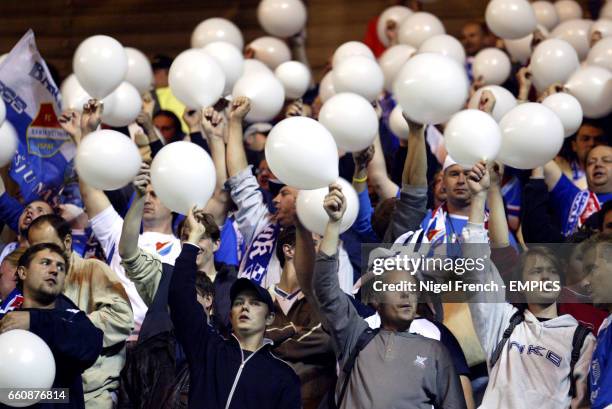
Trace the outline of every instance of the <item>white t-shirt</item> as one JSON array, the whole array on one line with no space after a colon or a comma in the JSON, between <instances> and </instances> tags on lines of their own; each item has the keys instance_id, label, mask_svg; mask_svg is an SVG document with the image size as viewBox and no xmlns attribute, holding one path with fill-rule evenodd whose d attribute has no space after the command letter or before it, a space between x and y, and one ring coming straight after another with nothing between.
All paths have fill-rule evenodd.
<instances>
[{"instance_id":1,"label":"white t-shirt","mask_svg":"<svg viewBox=\"0 0 612 409\"><path fill-rule=\"evenodd\" d=\"M109 266L116 272L126 291L130 301L134 315L135 327L135 333L139 330L147 310L147 306L138 293L133 282L128 279L122 266L118 248L123 225L123 220L111 205L103 211L91 219L91 226L106 255ZM156 255L165 263L173 265L181 250L180 240L173 235L164 234L156 232L145 232L139 236L138 244L141 249Z\"/></svg>"}]
</instances>

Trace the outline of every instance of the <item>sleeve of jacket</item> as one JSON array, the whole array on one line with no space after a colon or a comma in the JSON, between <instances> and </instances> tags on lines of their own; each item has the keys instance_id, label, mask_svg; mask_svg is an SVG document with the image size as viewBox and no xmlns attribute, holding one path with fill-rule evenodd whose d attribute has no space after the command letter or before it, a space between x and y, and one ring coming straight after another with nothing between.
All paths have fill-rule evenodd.
<instances>
[{"instance_id":1,"label":"sleeve of jacket","mask_svg":"<svg viewBox=\"0 0 612 409\"><path fill-rule=\"evenodd\" d=\"M237 208L235 215L235 220L247 246L251 244L255 236L259 230L268 224L268 218L269 212L267 207L264 202L262 193L258 189L259 186L255 177L252 173L250 165L243 170L226 181L226 185L229 189L231 197Z\"/></svg>"},{"instance_id":2,"label":"sleeve of jacket","mask_svg":"<svg viewBox=\"0 0 612 409\"><path fill-rule=\"evenodd\" d=\"M150 306L156 294L163 272L161 260L157 256L138 248L137 253L134 257L127 259L123 259L122 263L127 277L133 282L138 293L148 307Z\"/></svg>"},{"instance_id":3,"label":"sleeve of jacket","mask_svg":"<svg viewBox=\"0 0 612 409\"><path fill-rule=\"evenodd\" d=\"M436 362L437 367L436 376L436 399L437 403L436 407L443 409L466 409L465 399L459 377L456 372L453 364L447 350L440 344L438 358Z\"/></svg>"},{"instance_id":4,"label":"sleeve of jacket","mask_svg":"<svg viewBox=\"0 0 612 409\"><path fill-rule=\"evenodd\" d=\"M79 372L83 372L94 364L102 350L103 342L103 333L87 317L82 311L75 312L52 310L30 310L30 331L42 338L52 351L56 360L65 365L77 368Z\"/></svg>"},{"instance_id":5,"label":"sleeve of jacket","mask_svg":"<svg viewBox=\"0 0 612 409\"><path fill-rule=\"evenodd\" d=\"M367 189L366 189L358 194L359 208L357 218L351 228L358 236L359 240L363 243L378 243L380 240L375 233L372 227L371 220L373 210Z\"/></svg>"},{"instance_id":6,"label":"sleeve of jacket","mask_svg":"<svg viewBox=\"0 0 612 409\"><path fill-rule=\"evenodd\" d=\"M385 243L392 243L404 233L417 230L427 213L427 188L418 186L404 185L400 192L400 197L397 202L396 207L391 217L390 223L385 233L384 240Z\"/></svg>"},{"instance_id":7,"label":"sleeve of jacket","mask_svg":"<svg viewBox=\"0 0 612 409\"><path fill-rule=\"evenodd\" d=\"M321 322L312 327L302 329L295 333L292 337L288 338L274 348L274 353L283 359L292 362L302 361L307 363L310 359L319 360L321 355L329 354L333 354L333 350L331 346L330 337L328 333L324 331Z\"/></svg>"},{"instance_id":8,"label":"sleeve of jacket","mask_svg":"<svg viewBox=\"0 0 612 409\"><path fill-rule=\"evenodd\" d=\"M25 208L15 199L6 192L0 196L0 222L4 223L10 227L14 232L19 233L18 225L18 221L19 217Z\"/></svg>"},{"instance_id":9,"label":"sleeve of jacket","mask_svg":"<svg viewBox=\"0 0 612 409\"><path fill-rule=\"evenodd\" d=\"M105 348L113 346L126 340L130 334L134 326L133 313L126 291L114 272L108 266L102 262L92 260L95 264L92 281L92 299L95 310L87 315L91 321L95 326L103 331L104 337L103 347Z\"/></svg>"},{"instance_id":10,"label":"sleeve of jacket","mask_svg":"<svg viewBox=\"0 0 612 409\"><path fill-rule=\"evenodd\" d=\"M560 243L564 241L560 227L554 224L548 210L549 206L549 194L548 189L543 179L532 179L525 185L523 195L523 200L521 208L522 232L525 242L530 243Z\"/></svg>"},{"instance_id":11,"label":"sleeve of jacket","mask_svg":"<svg viewBox=\"0 0 612 409\"><path fill-rule=\"evenodd\" d=\"M589 372L591 364L592 355L594 351L596 343L595 337L590 333L585 340L581 350L580 357L574 368L574 375L576 378L576 395L572 400L570 406L571 409L587 408L590 407L589 384Z\"/></svg>"}]
</instances>

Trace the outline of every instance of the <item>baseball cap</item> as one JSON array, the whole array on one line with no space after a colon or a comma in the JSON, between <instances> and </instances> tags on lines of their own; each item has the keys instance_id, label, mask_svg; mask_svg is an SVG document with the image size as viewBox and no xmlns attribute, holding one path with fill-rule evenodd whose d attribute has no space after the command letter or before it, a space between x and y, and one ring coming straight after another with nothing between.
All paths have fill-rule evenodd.
<instances>
[{"instance_id":1,"label":"baseball cap","mask_svg":"<svg viewBox=\"0 0 612 409\"><path fill-rule=\"evenodd\" d=\"M173 60L171 57L164 55L155 55L151 61L151 65L153 70L164 69L169 69L172 64Z\"/></svg>"},{"instance_id":2,"label":"baseball cap","mask_svg":"<svg viewBox=\"0 0 612 409\"><path fill-rule=\"evenodd\" d=\"M242 292L246 290L253 290L257 295L259 300L264 303L268 305L270 313L275 311L274 304L271 297L269 292L264 288L255 282L247 278L240 278L235 281L231 287L230 292L230 300L232 304L236 297Z\"/></svg>"}]
</instances>

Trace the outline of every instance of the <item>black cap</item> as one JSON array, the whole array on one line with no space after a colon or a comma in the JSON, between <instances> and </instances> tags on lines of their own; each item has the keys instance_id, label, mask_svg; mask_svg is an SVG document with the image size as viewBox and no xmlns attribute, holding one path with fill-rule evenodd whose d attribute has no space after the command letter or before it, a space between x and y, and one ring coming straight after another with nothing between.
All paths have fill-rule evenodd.
<instances>
[{"instance_id":1,"label":"black cap","mask_svg":"<svg viewBox=\"0 0 612 409\"><path fill-rule=\"evenodd\" d=\"M275 311L274 304L271 297L269 292L264 288L259 285L254 281L247 278L240 278L235 281L231 287L230 292L230 299L232 303L238 295L242 292L246 290L253 290L258 295L258 299L268 305L270 313Z\"/></svg>"},{"instance_id":2,"label":"black cap","mask_svg":"<svg viewBox=\"0 0 612 409\"><path fill-rule=\"evenodd\" d=\"M172 64L173 60L173 59L168 56L164 55L155 55L152 60L151 65L153 70L164 69L169 69Z\"/></svg>"}]
</instances>

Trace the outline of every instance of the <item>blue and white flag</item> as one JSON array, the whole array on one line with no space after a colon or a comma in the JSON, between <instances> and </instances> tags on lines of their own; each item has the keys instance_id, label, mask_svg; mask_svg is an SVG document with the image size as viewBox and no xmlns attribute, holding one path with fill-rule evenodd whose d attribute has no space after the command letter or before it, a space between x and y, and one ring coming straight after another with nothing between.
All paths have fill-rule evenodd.
<instances>
[{"instance_id":1,"label":"blue and white flag","mask_svg":"<svg viewBox=\"0 0 612 409\"><path fill-rule=\"evenodd\" d=\"M20 187L21 193L26 203L39 198L49 201L57 195L62 187L67 166L75 154L75 147L69 136L61 127L58 120L61 110L61 99L59 89L53 80L45 62L37 49L33 31L29 30L14 47L6 58L0 64L0 92L7 109L7 119L13 125L19 136L18 149L10 168L10 176Z\"/></svg>"}]
</instances>

